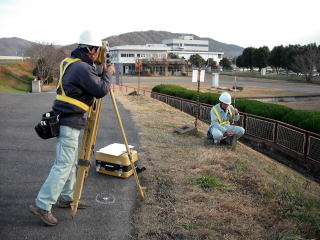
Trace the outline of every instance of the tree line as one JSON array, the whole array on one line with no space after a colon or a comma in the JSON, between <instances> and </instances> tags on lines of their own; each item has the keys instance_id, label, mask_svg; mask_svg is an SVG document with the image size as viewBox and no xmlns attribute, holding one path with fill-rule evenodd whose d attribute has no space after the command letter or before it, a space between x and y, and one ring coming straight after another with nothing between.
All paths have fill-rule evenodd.
<instances>
[{"instance_id":1,"label":"tree line","mask_svg":"<svg viewBox=\"0 0 320 240\"><path fill-rule=\"evenodd\" d=\"M315 43L302 46L300 45L276 46L270 51L268 47L264 46L259 48L249 47L244 49L242 55L238 56L236 60L236 66L240 68L246 68L251 70L258 67L260 72L262 68L269 66L274 69L275 69L278 74L280 69L284 69L287 73L292 70L295 73L304 75L307 81L311 81L312 77L315 76L315 72L320 73L320 44L318 47Z\"/></svg>"},{"instance_id":2,"label":"tree line","mask_svg":"<svg viewBox=\"0 0 320 240\"><path fill-rule=\"evenodd\" d=\"M217 69L218 67L217 62L212 59L213 58L207 58L209 59L205 60L198 54L193 54L195 55L191 55L188 61L194 66L198 67L205 66L210 67L213 69ZM220 66L224 69L231 69L231 61L227 58L222 58L219 62L219 66Z\"/></svg>"},{"instance_id":3,"label":"tree line","mask_svg":"<svg viewBox=\"0 0 320 240\"><path fill-rule=\"evenodd\" d=\"M280 46L276 46L270 51L268 47L264 46L259 48L249 47L244 49L243 53L235 59L232 59L232 63L235 63L237 67L253 70L253 68L259 68L259 72L263 68L269 66L274 69L278 74L280 69L284 69L287 73L290 71L304 75L307 81L311 81L316 72L320 73L320 45L312 44L303 46L299 45ZM67 56L65 52L57 49L51 44L45 44L37 43L27 50L26 54L29 56L34 65L33 75L35 76L44 83L50 83L53 79L57 78L59 63ZM193 54L187 61L193 66L199 67L204 66L210 67L213 69L219 68L216 62L211 58L205 60L198 54ZM228 58L224 58L219 61L219 65L225 69L232 69L231 62ZM178 55L169 52L168 58L175 59L179 59Z\"/></svg>"}]
</instances>

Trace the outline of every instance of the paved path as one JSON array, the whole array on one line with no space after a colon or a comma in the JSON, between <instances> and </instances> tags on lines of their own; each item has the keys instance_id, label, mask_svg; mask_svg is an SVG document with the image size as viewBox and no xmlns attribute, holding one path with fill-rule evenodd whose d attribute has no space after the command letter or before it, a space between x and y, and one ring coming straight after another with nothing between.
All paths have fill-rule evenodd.
<instances>
[{"instance_id":1,"label":"paved path","mask_svg":"<svg viewBox=\"0 0 320 240\"><path fill-rule=\"evenodd\" d=\"M6 65L15 63L20 62L18 60L16 61L0 61L0 67L2 65Z\"/></svg>"},{"instance_id":2,"label":"paved path","mask_svg":"<svg viewBox=\"0 0 320 240\"><path fill-rule=\"evenodd\" d=\"M117 239L129 239L131 228L130 214L139 198L133 177L126 179L120 179L97 173L93 166L90 171L89 177L86 181L82 198L91 204L90 208L83 210L79 210L77 215L73 219L68 209L53 208L53 212L59 220L59 224L55 227L45 227L38 218L29 213L28 206L32 203L49 172L55 157L55 147L56 139L44 140L40 139L32 129L39 119L42 113L50 109L55 95L51 93L27 94L0 93L0 111L1 115L0 124L0 239L48 239ZM97 149L115 142L123 143L116 121L110 97L106 97L104 101L96 147ZM126 130L129 144L134 145L139 152L139 143L136 129L128 112L119 104L119 108ZM115 200L114 204L101 204L96 201L96 196L102 193L112 194Z\"/></svg>"},{"instance_id":3,"label":"paved path","mask_svg":"<svg viewBox=\"0 0 320 240\"><path fill-rule=\"evenodd\" d=\"M257 86L261 87L279 89L291 91L304 92L318 92L320 95L320 85L316 84L301 83L285 81L281 80L263 79L262 78L258 79L254 79L254 78L250 79L242 77L238 77L237 84L239 86ZM225 76L221 76L221 80L220 83L223 84L234 84L234 78L232 77Z\"/></svg>"},{"instance_id":4,"label":"paved path","mask_svg":"<svg viewBox=\"0 0 320 240\"><path fill-rule=\"evenodd\" d=\"M281 80L261 79L238 77L237 82L237 86L257 86L269 88L281 89L291 91L295 91L307 93L320 93L320 84L310 84L302 82L303 83L292 82ZM162 83L171 82L169 83L176 82L191 82L191 77L140 77L140 82L157 82ZM230 76L220 75L219 84L221 85L229 84L234 85L234 77ZM137 82L138 77L130 77L124 76L122 80L124 84L127 82ZM212 82L209 76L206 76L205 82L211 84Z\"/></svg>"}]
</instances>

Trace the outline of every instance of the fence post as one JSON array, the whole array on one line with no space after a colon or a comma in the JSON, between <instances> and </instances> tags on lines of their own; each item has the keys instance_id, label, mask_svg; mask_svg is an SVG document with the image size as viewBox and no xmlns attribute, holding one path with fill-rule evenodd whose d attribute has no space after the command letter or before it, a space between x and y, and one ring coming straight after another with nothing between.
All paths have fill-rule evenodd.
<instances>
[{"instance_id":1,"label":"fence post","mask_svg":"<svg viewBox=\"0 0 320 240\"><path fill-rule=\"evenodd\" d=\"M274 136L273 142L277 143L278 131L279 124L277 120L275 123Z\"/></svg>"},{"instance_id":2,"label":"fence post","mask_svg":"<svg viewBox=\"0 0 320 240\"><path fill-rule=\"evenodd\" d=\"M309 146L309 133L305 133L304 149L304 160L306 164L307 160L306 162L307 159Z\"/></svg>"},{"instance_id":3,"label":"fence post","mask_svg":"<svg viewBox=\"0 0 320 240\"><path fill-rule=\"evenodd\" d=\"M243 127L247 133L247 116L244 112L243 115L244 116L243 119Z\"/></svg>"},{"instance_id":4,"label":"fence post","mask_svg":"<svg viewBox=\"0 0 320 240\"><path fill-rule=\"evenodd\" d=\"M203 113L202 109L203 111L202 105L200 102L199 106L199 110L197 111L199 111L198 115L198 119L202 121L202 114L203 116L202 112Z\"/></svg>"}]
</instances>

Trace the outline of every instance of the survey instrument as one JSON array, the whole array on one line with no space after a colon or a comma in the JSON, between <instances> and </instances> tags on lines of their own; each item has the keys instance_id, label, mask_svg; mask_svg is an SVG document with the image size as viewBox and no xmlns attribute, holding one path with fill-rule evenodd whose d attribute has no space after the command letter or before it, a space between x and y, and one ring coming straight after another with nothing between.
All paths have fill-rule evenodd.
<instances>
[{"instance_id":1,"label":"survey instrument","mask_svg":"<svg viewBox=\"0 0 320 240\"><path fill-rule=\"evenodd\" d=\"M99 125L102 103L102 99L95 99L94 102L89 109L87 117L87 126L84 132L78 163L77 174L73 198L73 202L71 204L71 215L75 216L77 212L79 202L82 194L84 181L88 177L88 173L91 166L96 140ZM128 143L123 125L121 120L119 111L116 102L112 88L110 87L109 92L113 105L117 118L117 120L126 149L126 153L128 157L138 189L143 200L146 188L141 186L134 162L133 153L137 154L131 150ZM103 40L103 46L100 52L102 54L99 57L100 64L104 63L110 66L111 62L111 57L108 42Z\"/></svg>"}]
</instances>

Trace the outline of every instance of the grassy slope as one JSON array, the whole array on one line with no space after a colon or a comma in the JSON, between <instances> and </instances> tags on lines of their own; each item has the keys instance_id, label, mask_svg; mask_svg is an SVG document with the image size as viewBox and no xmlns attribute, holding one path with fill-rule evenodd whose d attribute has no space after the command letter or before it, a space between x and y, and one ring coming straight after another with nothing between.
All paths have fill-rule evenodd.
<instances>
[{"instance_id":1,"label":"grassy slope","mask_svg":"<svg viewBox=\"0 0 320 240\"><path fill-rule=\"evenodd\" d=\"M199 128L200 132L199 136L179 136L173 133L174 129L194 122L193 118L158 101L145 97L122 96L119 92L118 98L132 113L136 124L140 132L142 149L139 155L143 165L147 167L147 171L141 174L142 184L147 187L146 198L134 215L134 221L137 239L306 239L314 237L320 237L320 186L276 162L239 143L236 152L232 152L223 147L214 148L205 136L207 126L201 123Z\"/></svg>"},{"instance_id":2,"label":"grassy slope","mask_svg":"<svg viewBox=\"0 0 320 240\"><path fill-rule=\"evenodd\" d=\"M32 74L32 66L30 62L22 62L20 63L15 63L11 64L3 65L0 66L0 92L27 92L31 90L31 82L34 78Z\"/></svg>"}]
</instances>

